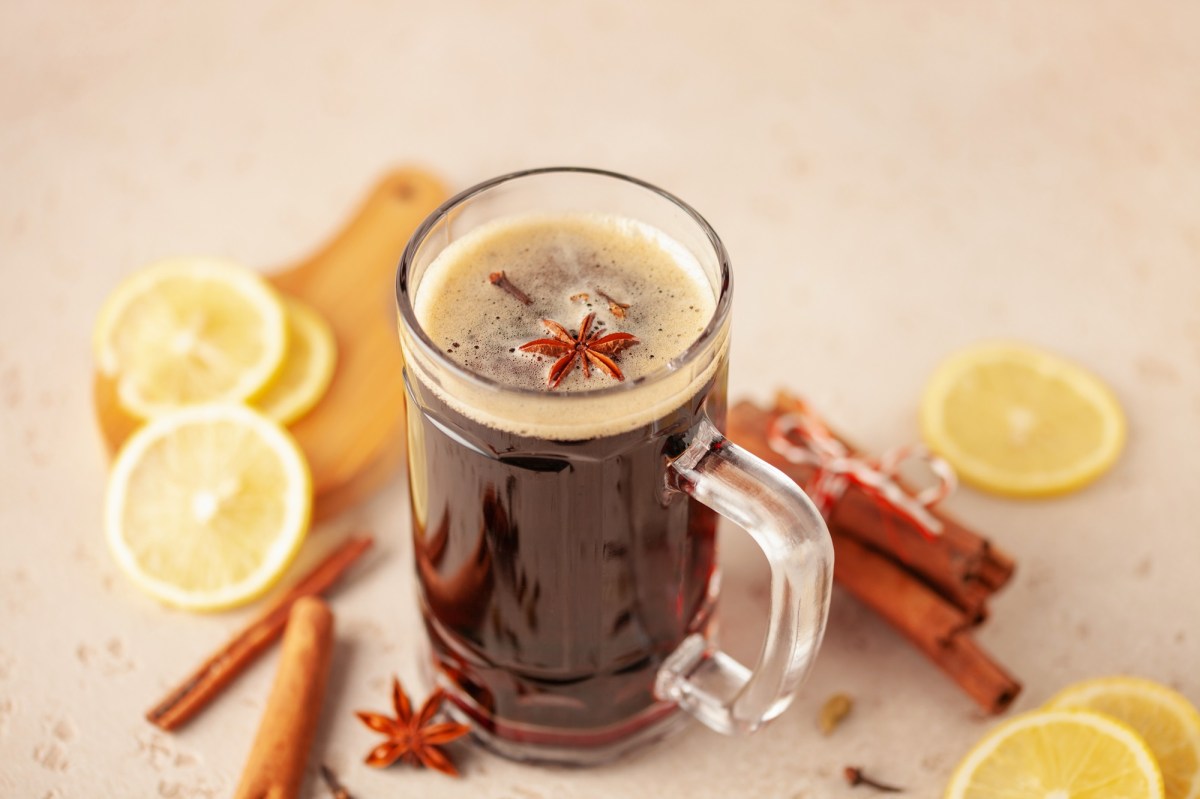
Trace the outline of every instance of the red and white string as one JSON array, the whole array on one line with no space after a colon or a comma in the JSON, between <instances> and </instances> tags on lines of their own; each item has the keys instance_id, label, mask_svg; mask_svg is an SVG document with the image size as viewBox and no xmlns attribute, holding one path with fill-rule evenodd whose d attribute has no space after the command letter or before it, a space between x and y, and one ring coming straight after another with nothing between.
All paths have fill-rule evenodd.
<instances>
[{"instance_id":1,"label":"red and white string","mask_svg":"<svg viewBox=\"0 0 1200 799\"><path fill-rule=\"evenodd\" d=\"M885 504L910 521L924 534L931 537L941 534L943 525L928 509L953 492L958 482L951 465L920 444L893 448L877 459L856 455L833 435L817 414L804 401L796 399L796 409L775 416L771 422L767 437L769 446L792 463L810 465L814 472L804 488L826 519L851 484L858 486L878 503ZM908 462L923 464L932 476L933 485L911 494L898 481L899 467Z\"/></svg>"}]
</instances>

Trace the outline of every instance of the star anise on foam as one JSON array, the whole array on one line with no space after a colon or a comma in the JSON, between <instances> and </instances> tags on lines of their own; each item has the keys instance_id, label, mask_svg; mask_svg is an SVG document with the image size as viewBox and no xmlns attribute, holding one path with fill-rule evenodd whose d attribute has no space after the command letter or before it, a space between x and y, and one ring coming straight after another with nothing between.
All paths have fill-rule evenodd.
<instances>
[{"instance_id":1,"label":"star anise on foam","mask_svg":"<svg viewBox=\"0 0 1200 799\"><path fill-rule=\"evenodd\" d=\"M458 771L452 762L439 747L461 737L469 732L469 726L453 722L431 723L445 699L445 693L440 689L435 690L415 715L408 697L397 678L393 678L391 699L397 717L393 718L369 712L357 711L356 715L367 727L386 736L387 740L373 748L365 760L366 764L382 769L399 760L413 765L431 768L453 776L458 776Z\"/></svg>"},{"instance_id":2,"label":"star anise on foam","mask_svg":"<svg viewBox=\"0 0 1200 799\"><path fill-rule=\"evenodd\" d=\"M558 358L551 367L548 377L548 387L555 389L573 369L577 362L581 364L585 378L590 378L590 366L594 365L609 376L623 382L624 377L619 367L610 356L629 346L640 343L632 334L619 332L603 335L603 331L590 332L596 313L589 313L581 321L577 335L573 335L558 322L548 319L541 319L542 323L554 338L535 339L519 347L521 351L553 356Z\"/></svg>"}]
</instances>

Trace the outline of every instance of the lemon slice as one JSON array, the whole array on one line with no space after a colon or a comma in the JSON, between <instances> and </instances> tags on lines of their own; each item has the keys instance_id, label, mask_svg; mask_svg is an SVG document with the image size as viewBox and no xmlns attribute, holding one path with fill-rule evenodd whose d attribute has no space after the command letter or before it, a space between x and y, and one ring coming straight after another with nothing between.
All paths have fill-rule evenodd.
<instances>
[{"instance_id":1,"label":"lemon slice","mask_svg":"<svg viewBox=\"0 0 1200 799\"><path fill-rule=\"evenodd\" d=\"M1132 677L1109 677L1084 681L1068 687L1050 700L1046 707L1061 709L1087 709L1113 717L1133 728L1146 742L1157 761L1163 774L1166 799L1200 799L1200 712L1182 695L1154 681Z\"/></svg>"},{"instance_id":2,"label":"lemon slice","mask_svg":"<svg viewBox=\"0 0 1200 799\"><path fill-rule=\"evenodd\" d=\"M1072 363L1030 347L1011 343L981 344L953 355L940 365L928 383L921 404L921 428L927 444L956 468L963 479L979 488L1013 496L1041 496L1066 492L1092 481L1112 465L1123 447L1126 427L1123 412L1111 392L1094 376Z\"/></svg>"},{"instance_id":3,"label":"lemon slice","mask_svg":"<svg viewBox=\"0 0 1200 799\"><path fill-rule=\"evenodd\" d=\"M282 574L303 542L311 508L311 481L305 459L295 442L280 426L243 405L191 406L153 420L133 434L116 457L107 489L105 520L108 543L119 565L141 588L166 603L191 610L216 610L245 603L267 590Z\"/></svg>"},{"instance_id":4,"label":"lemon slice","mask_svg":"<svg viewBox=\"0 0 1200 799\"><path fill-rule=\"evenodd\" d=\"M261 392L282 367L287 344L285 314L278 296L254 271L220 259L190 257L159 262L129 277L113 291L99 315L94 336L95 355L101 373L116 380L118 400L127 411L140 418L149 418L188 404L246 401Z\"/></svg>"},{"instance_id":5,"label":"lemon slice","mask_svg":"<svg viewBox=\"0 0 1200 799\"><path fill-rule=\"evenodd\" d=\"M1162 799L1163 779L1151 752L1135 732L1114 719L1086 711L1040 711L1018 716L1001 725L979 742L959 765L946 790L945 799Z\"/></svg>"},{"instance_id":6,"label":"lemon slice","mask_svg":"<svg viewBox=\"0 0 1200 799\"><path fill-rule=\"evenodd\" d=\"M336 363L336 342L331 327L315 310L293 298L284 298L288 332L288 349L282 370L253 404L268 416L281 424L288 424L303 416L321 399L330 384Z\"/></svg>"}]
</instances>

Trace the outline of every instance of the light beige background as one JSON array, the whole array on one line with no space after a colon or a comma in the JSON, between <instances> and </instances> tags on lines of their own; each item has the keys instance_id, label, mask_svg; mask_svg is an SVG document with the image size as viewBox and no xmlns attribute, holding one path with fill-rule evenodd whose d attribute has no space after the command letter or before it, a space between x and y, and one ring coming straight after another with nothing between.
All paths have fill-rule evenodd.
<instances>
[{"instance_id":1,"label":"light beige background","mask_svg":"<svg viewBox=\"0 0 1200 799\"><path fill-rule=\"evenodd\" d=\"M1130 414L1130 446L1114 471L1091 489L1060 500L1018 503L963 490L948 506L1017 554L1021 566L980 639L1027 684L1016 710L1034 707L1071 679L1125 670L1167 681L1200 702L1200 497L1200 47L1200 5L1186 2L574 3L512 2L209 3L9 2L0 9L0 796L9 797L217 797L232 791L276 665L267 657L184 733L164 737L140 719L149 701L239 625L244 613L195 617L157 607L115 572L99 528L105 464L89 411L89 332L100 300L122 276L160 255L215 252L267 269L298 258L332 232L384 167L405 161L430 166L458 187L518 167L573 162L623 170L665 186L696 205L723 235L737 267L732 394L765 396L781 383L803 391L839 425L875 450L914 439L919 389L933 366L953 349L986 336L1018 337L1077 359L1112 384ZM308 559L350 527L371 527L383 542L377 563L335 600L339 629L333 681L314 758L333 764L356 795L533 799L558 796L819 797L859 796L841 782L841 767L853 762L924 797L939 794L955 761L992 723L902 640L846 596L836 596L824 653L802 696L780 721L751 740L727 740L697 727L635 759L588 773L530 769L474 751L461 754L465 780L402 769L376 773L359 763L376 738L351 718L352 708L384 708L387 676L415 677L403 489L399 478L373 502L316 531ZM753 656L766 599L763 566L736 530L726 536L725 636L735 653ZM815 733L815 709L835 690L856 696L854 716L828 740Z\"/></svg>"}]
</instances>

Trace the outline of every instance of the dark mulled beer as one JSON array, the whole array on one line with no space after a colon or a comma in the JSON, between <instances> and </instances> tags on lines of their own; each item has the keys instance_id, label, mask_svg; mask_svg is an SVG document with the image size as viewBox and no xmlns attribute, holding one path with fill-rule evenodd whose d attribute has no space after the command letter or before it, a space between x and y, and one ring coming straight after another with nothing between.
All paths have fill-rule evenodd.
<instances>
[{"instance_id":1,"label":"dark mulled beer","mask_svg":"<svg viewBox=\"0 0 1200 799\"><path fill-rule=\"evenodd\" d=\"M716 519L712 510L668 486L667 462L686 448L690 433L702 416L724 423L724 354L696 368L680 365L713 317L718 290L688 250L653 227L623 217L577 214L514 217L488 222L449 244L425 269L412 300L417 323L444 357L481 380L459 379L451 390L430 376L435 371L409 368L409 472L420 599L439 679L479 727L498 738L544 744L601 745L657 720L670 709L653 696L655 672L683 639L709 625L714 585ZM611 364L583 353L564 367L576 340L604 341L619 344L598 347ZM539 338L568 343L524 347Z\"/></svg>"}]
</instances>

